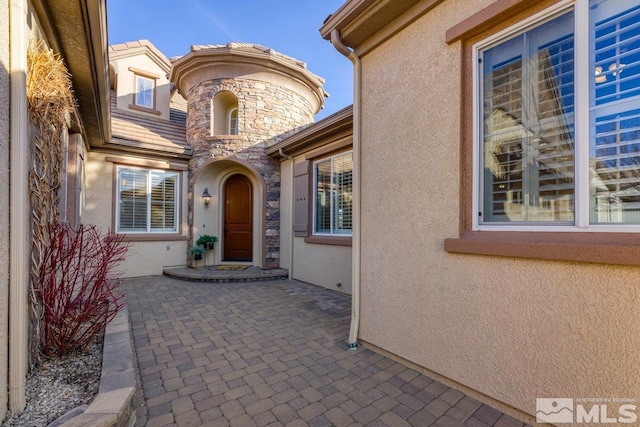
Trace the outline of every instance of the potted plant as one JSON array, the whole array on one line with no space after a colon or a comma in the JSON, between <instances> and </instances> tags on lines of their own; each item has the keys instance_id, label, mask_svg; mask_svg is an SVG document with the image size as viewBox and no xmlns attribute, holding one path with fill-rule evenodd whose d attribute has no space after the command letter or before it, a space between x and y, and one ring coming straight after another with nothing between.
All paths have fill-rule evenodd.
<instances>
[{"instance_id":1,"label":"potted plant","mask_svg":"<svg viewBox=\"0 0 640 427\"><path fill-rule=\"evenodd\" d=\"M212 250L214 246L214 245L217 241L217 237L216 236L208 235L204 234L206 235L201 235L196 242L196 245L202 246L205 250Z\"/></svg>"},{"instance_id":2,"label":"potted plant","mask_svg":"<svg viewBox=\"0 0 640 427\"><path fill-rule=\"evenodd\" d=\"M194 260L202 260L203 256L206 250L197 246L193 248L192 248L191 252L192 252Z\"/></svg>"}]
</instances>

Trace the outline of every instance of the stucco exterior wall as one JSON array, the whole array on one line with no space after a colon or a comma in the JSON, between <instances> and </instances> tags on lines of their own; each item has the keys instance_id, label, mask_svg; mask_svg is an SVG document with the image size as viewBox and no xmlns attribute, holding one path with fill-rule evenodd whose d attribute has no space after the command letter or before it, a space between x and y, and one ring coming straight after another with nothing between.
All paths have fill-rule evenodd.
<instances>
[{"instance_id":1,"label":"stucco exterior wall","mask_svg":"<svg viewBox=\"0 0 640 427\"><path fill-rule=\"evenodd\" d=\"M346 246L306 243L303 238L296 237L294 240L294 259L293 278L305 282L351 295L351 246Z\"/></svg>"},{"instance_id":2,"label":"stucco exterior wall","mask_svg":"<svg viewBox=\"0 0 640 427\"><path fill-rule=\"evenodd\" d=\"M535 414L536 397L640 397L640 315L640 268L634 267L450 254L443 251L443 239L459 235L460 56L461 44L446 45L444 31L493 1L447 0L362 58L362 286L361 339L369 342L529 414Z\"/></svg>"},{"instance_id":3,"label":"stucco exterior wall","mask_svg":"<svg viewBox=\"0 0 640 427\"><path fill-rule=\"evenodd\" d=\"M0 0L0 182L9 183L9 144L10 122L10 103L9 68L10 64L9 29L9 0ZM8 369L8 314L9 246L9 220L0 222L0 419L4 418L7 409ZM5 185L0 193L0 217L9 219L9 187Z\"/></svg>"},{"instance_id":4,"label":"stucco exterior wall","mask_svg":"<svg viewBox=\"0 0 640 427\"><path fill-rule=\"evenodd\" d=\"M124 277L133 277L162 274L164 267L186 265L187 248L186 199L187 175L186 171L181 174L180 189L180 218L183 240L139 241L132 241L126 262L121 265ZM85 181L86 189L82 214L83 223L96 225L104 232L113 228L114 167L113 163L106 160L107 155L95 152L89 152L87 161L85 165Z\"/></svg>"},{"instance_id":5,"label":"stucco exterior wall","mask_svg":"<svg viewBox=\"0 0 640 427\"><path fill-rule=\"evenodd\" d=\"M293 246L293 265L292 278L298 280L341 292L351 294L351 246L345 246L311 243L306 243L303 237L294 237ZM289 256L291 244L290 238L292 229L292 213L290 205L292 187L291 176L291 161L287 160L281 163L281 172L282 178L280 203L282 207L280 220L281 238L281 267L289 269ZM296 156L296 162L304 160L304 156Z\"/></svg>"}]
</instances>

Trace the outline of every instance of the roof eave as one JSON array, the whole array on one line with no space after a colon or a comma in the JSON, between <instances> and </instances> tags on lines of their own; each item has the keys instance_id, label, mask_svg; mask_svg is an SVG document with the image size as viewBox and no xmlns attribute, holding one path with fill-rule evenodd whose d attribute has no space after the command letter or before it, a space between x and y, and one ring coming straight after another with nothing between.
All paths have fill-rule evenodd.
<instances>
[{"instance_id":1,"label":"roof eave","mask_svg":"<svg viewBox=\"0 0 640 427\"><path fill-rule=\"evenodd\" d=\"M125 153L141 155L148 155L159 158L175 159L179 159L187 161L192 158L192 148L185 146L178 146L172 147L146 142L135 141L122 137L114 136L110 142L102 146L99 151L103 152L120 153Z\"/></svg>"},{"instance_id":2,"label":"roof eave","mask_svg":"<svg viewBox=\"0 0 640 427\"><path fill-rule=\"evenodd\" d=\"M277 158L281 157L280 152L281 148L285 154L291 154L295 152L327 139L334 135L347 131L352 132L353 126L353 104L317 122L312 124L273 145L266 150L267 155Z\"/></svg>"},{"instance_id":3,"label":"roof eave","mask_svg":"<svg viewBox=\"0 0 640 427\"><path fill-rule=\"evenodd\" d=\"M185 95L185 89L181 87L181 81L183 77L197 69L224 63L242 63L258 65L293 77L308 87L315 95L319 111L329 93L324 90L324 79L314 74L305 67L296 66L286 59L269 53L228 48L220 48L208 50L194 50L174 61L170 70L169 80L177 86L181 94Z\"/></svg>"},{"instance_id":4,"label":"roof eave","mask_svg":"<svg viewBox=\"0 0 640 427\"><path fill-rule=\"evenodd\" d=\"M80 124L85 137L90 146L101 145L111 138L110 122L109 83L108 71L106 7L105 0L74 0L62 2L51 0L32 0L33 7L42 25L44 34L50 46L61 55L72 77L74 91L79 107Z\"/></svg>"},{"instance_id":5,"label":"roof eave","mask_svg":"<svg viewBox=\"0 0 640 427\"><path fill-rule=\"evenodd\" d=\"M337 11L327 17L319 31L324 39L330 40L330 34L333 29L343 30L348 25L354 21L365 9L375 2L375 0L347 0Z\"/></svg>"},{"instance_id":6,"label":"roof eave","mask_svg":"<svg viewBox=\"0 0 640 427\"><path fill-rule=\"evenodd\" d=\"M339 30L341 40L345 45L355 49L376 33L416 5L421 0L348 0L344 5L326 19L319 31L324 39L330 40L331 32L335 29Z\"/></svg>"}]
</instances>

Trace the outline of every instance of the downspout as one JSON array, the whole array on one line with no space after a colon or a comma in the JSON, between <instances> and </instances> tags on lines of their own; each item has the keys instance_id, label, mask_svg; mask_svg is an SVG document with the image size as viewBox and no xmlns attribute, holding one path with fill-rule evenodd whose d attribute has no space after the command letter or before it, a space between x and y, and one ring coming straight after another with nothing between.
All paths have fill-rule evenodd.
<instances>
[{"instance_id":1,"label":"downspout","mask_svg":"<svg viewBox=\"0 0 640 427\"><path fill-rule=\"evenodd\" d=\"M292 280L293 264L294 255L293 257L294 235L294 219L295 215L294 211L295 207L295 199L294 176L295 173L294 168L294 159L292 156L285 154L282 148L279 149L279 155L291 161L291 171L290 176L291 188L290 207L289 211L291 216L290 215L291 226L289 240L290 240L289 247L289 260L288 279Z\"/></svg>"},{"instance_id":2,"label":"downspout","mask_svg":"<svg viewBox=\"0 0 640 427\"><path fill-rule=\"evenodd\" d=\"M10 109L11 114L10 145L10 263L9 298L10 303L9 330L9 409L14 415L25 409L25 387L27 370L28 300L28 265L29 260L28 253L29 240L28 225L31 217L28 199L28 168L27 101L26 87L27 65L27 10L25 0L11 0L10 19Z\"/></svg>"},{"instance_id":3,"label":"downspout","mask_svg":"<svg viewBox=\"0 0 640 427\"><path fill-rule=\"evenodd\" d=\"M342 43L338 29L332 29L331 34L331 42L336 50L345 56L354 64L353 122L353 203L352 248L352 314L348 345L348 350L357 350L357 345L360 316L361 272L360 264L361 248L361 235L360 231L361 211L360 207L361 145L360 137L361 133L360 105L361 91L361 61L357 54Z\"/></svg>"}]
</instances>

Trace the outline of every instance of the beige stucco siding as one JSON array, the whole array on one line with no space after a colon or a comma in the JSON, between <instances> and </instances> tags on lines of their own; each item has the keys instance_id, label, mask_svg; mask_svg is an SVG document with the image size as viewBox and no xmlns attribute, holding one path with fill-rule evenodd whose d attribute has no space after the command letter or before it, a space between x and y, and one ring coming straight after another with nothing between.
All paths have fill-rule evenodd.
<instances>
[{"instance_id":1,"label":"beige stucco siding","mask_svg":"<svg viewBox=\"0 0 640 427\"><path fill-rule=\"evenodd\" d=\"M9 183L9 153L10 113L9 58L9 1L0 0L0 182ZM0 418L4 418L7 409L8 365L8 311L9 249L9 220L0 221ZM5 185L0 194L0 217L9 219L9 187Z\"/></svg>"},{"instance_id":2,"label":"beige stucco siding","mask_svg":"<svg viewBox=\"0 0 640 427\"><path fill-rule=\"evenodd\" d=\"M104 231L113 228L113 206L114 164L106 160L107 155L90 151L85 167L86 174L85 178L86 188L82 219L84 224L94 224ZM162 274L163 267L185 265L187 256L186 238L185 240L178 240L143 242L137 241L131 242L131 247L126 262L120 266L124 277L133 277ZM181 175L180 188L182 200L180 215L180 220L182 224L182 235L186 237L187 232L186 215L186 171Z\"/></svg>"},{"instance_id":3,"label":"beige stucco siding","mask_svg":"<svg viewBox=\"0 0 640 427\"><path fill-rule=\"evenodd\" d=\"M319 286L345 293L351 294L351 246L342 246L322 244L307 243L303 237L294 237L293 248L293 278L299 280ZM289 269L289 254L291 243L290 237L292 228L290 202L292 185L291 178L291 161L287 160L281 163L281 213L280 220L281 254L280 263L281 267ZM304 161L305 155L296 156L296 162ZM342 286L337 286L338 282Z\"/></svg>"},{"instance_id":4,"label":"beige stucco siding","mask_svg":"<svg viewBox=\"0 0 640 427\"><path fill-rule=\"evenodd\" d=\"M351 294L351 246L345 246L305 243L304 238L296 238L294 241L294 265L293 274L295 279L345 293Z\"/></svg>"},{"instance_id":5,"label":"beige stucco siding","mask_svg":"<svg viewBox=\"0 0 640 427\"><path fill-rule=\"evenodd\" d=\"M373 344L528 413L535 414L535 397L640 397L640 315L640 268L631 267L449 254L443 250L443 239L459 236L460 44L445 45L444 32L472 12L466 0L446 1L363 58L362 135L362 286L361 339Z\"/></svg>"}]
</instances>

